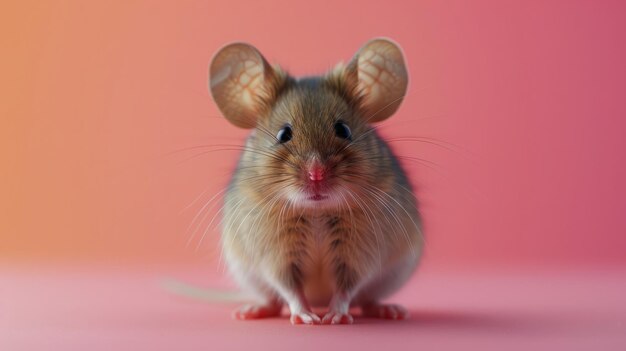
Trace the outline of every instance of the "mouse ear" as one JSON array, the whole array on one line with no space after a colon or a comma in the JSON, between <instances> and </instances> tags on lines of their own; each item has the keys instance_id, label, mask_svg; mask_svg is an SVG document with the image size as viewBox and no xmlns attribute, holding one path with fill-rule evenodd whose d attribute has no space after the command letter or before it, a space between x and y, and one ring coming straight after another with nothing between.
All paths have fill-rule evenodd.
<instances>
[{"instance_id":1,"label":"mouse ear","mask_svg":"<svg viewBox=\"0 0 626 351\"><path fill-rule=\"evenodd\" d=\"M396 43L387 38L377 38L369 41L357 52L346 68L348 74L358 79L357 90L360 97L362 106L365 110L368 118L367 122L377 122L387 119L399 108L407 89L408 81L408 74L405 64L402 51Z\"/></svg>"},{"instance_id":2,"label":"mouse ear","mask_svg":"<svg viewBox=\"0 0 626 351\"><path fill-rule=\"evenodd\" d=\"M256 48L248 44L242 43L233 43L222 48L212 59L209 72L209 88L214 100L224 117L236 126L243 128L252 128L256 126L257 120L268 100L273 98L277 83L284 75L274 70Z\"/></svg>"}]
</instances>

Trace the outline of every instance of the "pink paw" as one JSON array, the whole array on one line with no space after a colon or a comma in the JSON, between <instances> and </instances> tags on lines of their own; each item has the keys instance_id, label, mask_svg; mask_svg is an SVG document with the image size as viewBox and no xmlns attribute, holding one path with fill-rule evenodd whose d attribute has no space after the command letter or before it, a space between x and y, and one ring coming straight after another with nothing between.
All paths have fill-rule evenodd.
<instances>
[{"instance_id":1,"label":"pink paw","mask_svg":"<svg viewBox=\"0 0 626 351\"><path fill-rule=\"evenodd\" d=\"M348 313L334 312L330 311L332 312L329 312L324 316L322 320L322 324L352 324L353 322L353 317Z\"/></svg>"},{"instance_id":2,"label":"pink paw","mask_svg":"<svg viewBox=\"0 0 626 351\"><path fill-rule=\"evenodd\" d=\"M390 304L388 305L377 304L368 305L362 306L363 315L367 317L381 318L385 319L402 320L409 318L409 313L404 307L397 305Z\"/></svg>"},{"instance_id":3,"label":"pink paw","mask_svg":"<svg viewBox=\"0 0 626 351\"><path fill-rule=\"evenodd\" d=\"M315 324L321 324L321 321L319 317L315 313L306 311L301 311L303 312L296 313L292 313L290 319L290 320L293 325L304 324L310 325Z\"/></svg>"},{"instance_id":4,"label":"pink paw","mask_svg":"<svg viewBox=\"0 0 626 351\"><path fill-rule=\"evenodd\" d=\"M269 304L271 305L246 305L242 306L233 312L233 317L240 320L256 319L263 318L272 317L280 315L282 309L282 305Z\"/></svg>"}]
</instances>

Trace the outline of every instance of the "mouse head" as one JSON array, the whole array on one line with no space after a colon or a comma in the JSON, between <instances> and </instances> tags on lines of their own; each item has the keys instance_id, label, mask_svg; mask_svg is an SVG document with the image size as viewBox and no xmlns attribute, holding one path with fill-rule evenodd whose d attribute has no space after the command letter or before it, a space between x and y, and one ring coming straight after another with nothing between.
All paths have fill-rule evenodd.
<instances>
[{"instance_id":1,"label":"mouse head","mask_svg":"<svg viewBox=\"0 0 626 351\"><path fill-rule=\"evenodd\" d=\"M247 44L235 43L222 48L214 57L210 66L210 91L223 116L237 127L254 129L248 140L236 178L247 179L242 185L249 185L260 196L271 196L307 206L330 206L359 200L356 196L379 189L392 181L394 163L390 152L369 124L386 120L398 109L406 92L408 77L401 49L393 41L378 38L367 42L354 56L348 64L340 64L324 76L308 78L294 79L278 67L271 66L257 49Z\"/></svg>"}]
</instances>

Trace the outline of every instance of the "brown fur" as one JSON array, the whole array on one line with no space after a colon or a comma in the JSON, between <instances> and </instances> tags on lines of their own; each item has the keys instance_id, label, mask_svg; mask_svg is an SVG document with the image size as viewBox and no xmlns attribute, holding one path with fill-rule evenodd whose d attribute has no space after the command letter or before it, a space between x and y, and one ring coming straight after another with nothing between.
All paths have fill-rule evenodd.
<instances>
[{"instance_id":1,"label":"brown fur","mask_svg":"<svg viewBox=\"0 0 626 351\"><path fill-rule=\"evenodd\" d=\"M332 75L328 78L321 79L315 88L298 85L292 78L286 76L274 103L265 101L267 114L260 117L258 130L249 139L245 147L251 152L244 152L227 198L226 215L242 221L244 217L255 218L254 227L238 235L226 248L239 247L240 258L254 266L268 259L277 269L278 278L291 287L302 283L303 276L317 263L311 262L309 252L314 245L310 225L312 218L321 218L329 234L321 245L326 248L322 258L332 261L337 287L347 290L355 286L360 277L375 267L366 267L380 260L393 260L389 253L400 254L411 247L420 245L419 232L415 231L413 223L402 223L405 229L400 229L395 217L385 218L382 200L398 215L405 216L387 196L403 201L405 209L418 219L413 198L404 194L410 187L388 147L365 122L352 91L341 90L348 86L341 76ZM341 182L364 199L346 198L346 205L330 209L294 209L282 198L268 204L268 194L279 193L286 185L301 186L299 176L305 166L306 152L315 151L321 154L323 159L336 167L343 178ZM333 137L332 125L339 116L351 126L355 139L368 132L366 137L356 141L354 147L345 148L345 142ZM294 138L286 147L276 145L276 140L265 131L277 131L286 122L290 122L294 130ZM388 195L367 193L361 186L374 186ZM399 233L381 233L385 228L395 228ZM236 209L235 203L242 200L247 202ZM412 234L406 239L401 237L405 230ZM227 234L225 243L230 242Z\"/></svg>"}]
</instances>

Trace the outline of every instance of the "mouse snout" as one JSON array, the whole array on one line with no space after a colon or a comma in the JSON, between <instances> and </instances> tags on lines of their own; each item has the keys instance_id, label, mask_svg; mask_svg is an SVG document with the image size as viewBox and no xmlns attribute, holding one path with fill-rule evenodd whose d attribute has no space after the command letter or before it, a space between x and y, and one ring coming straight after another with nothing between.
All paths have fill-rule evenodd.
<instances>
[{"instance_id":1,"label":"mouse snout","mask_svg":"<svg viewBox=\"0 0 626 351\"><path fill-rule=\"evenodd\" d=\"M316 155L311 156L305 164L303 177L304 176L306 182L313 185L320 185L325 183L330 179L329 168L327 162L322 161L320 157Z\"/></svg>"}]
</instances>

